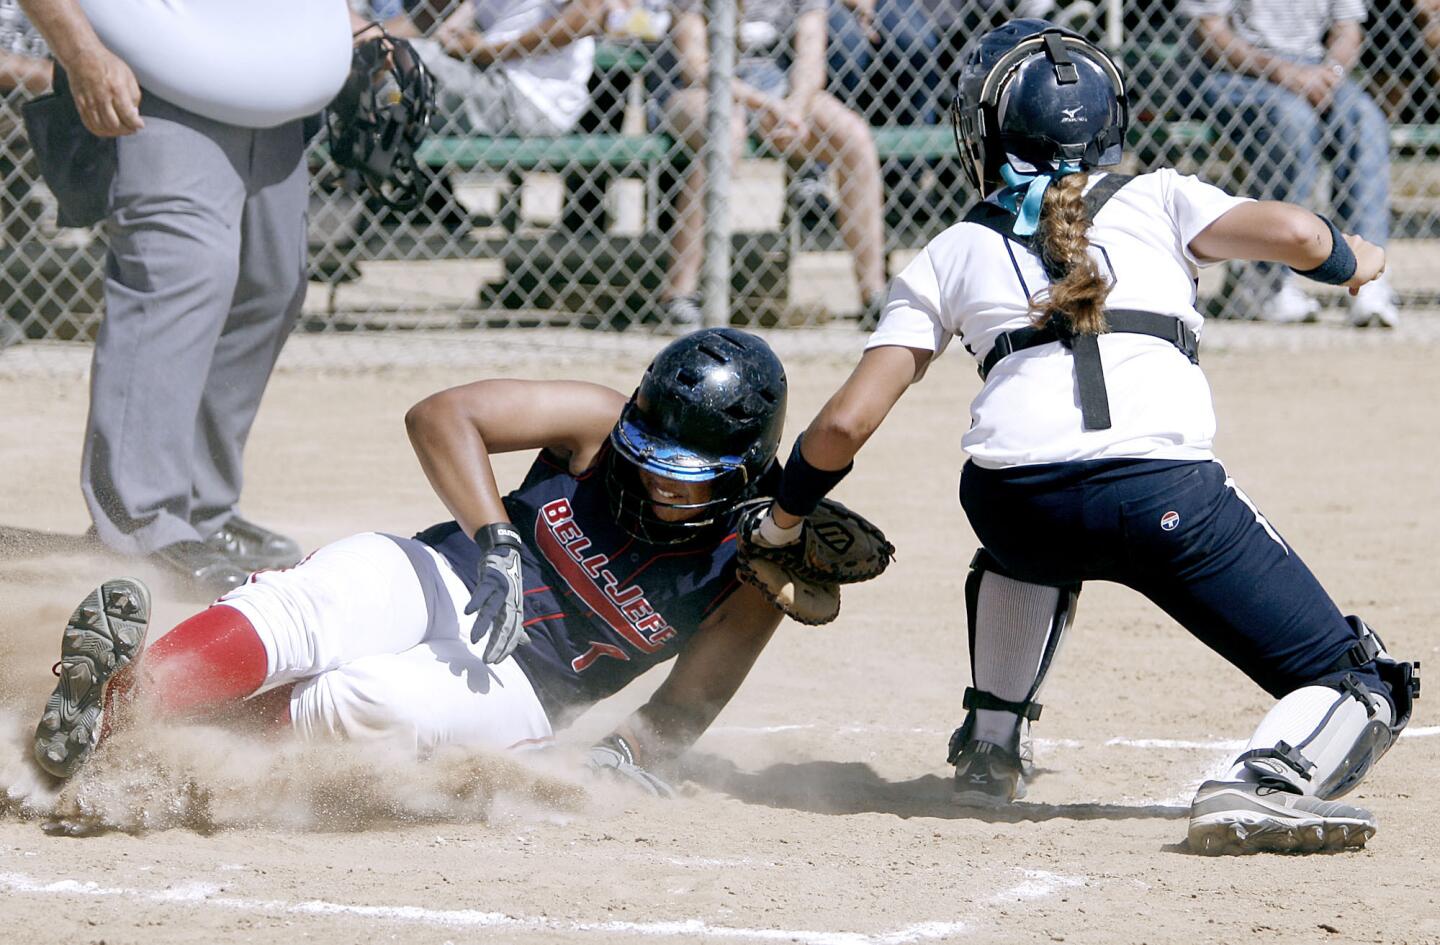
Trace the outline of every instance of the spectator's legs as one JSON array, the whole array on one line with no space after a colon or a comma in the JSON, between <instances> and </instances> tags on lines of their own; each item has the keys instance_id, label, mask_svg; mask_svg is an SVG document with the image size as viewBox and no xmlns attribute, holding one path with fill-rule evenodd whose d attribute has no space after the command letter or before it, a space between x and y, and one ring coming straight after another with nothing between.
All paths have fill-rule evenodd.
<instances>
[{"instance_id":1,"label":"spectator's legs","mask_svg":"<svg viewBox=\"0 0 1440 945\"><path fill-rule=\"evenodd\" d=\"M1425 96L1422 101L1415 103L1418 112L1427 121L1433 121L1440 112L1440 102L1435 99L1440 90L1440 0L1413 0L1426 54L1427 68L1423 76L1429 81L1421 81L1411 90L1412 94Z\"/></svg>"},{"instance_id":2,"label":"spectator's legs","mask_svg":"<svg viewBox=\"0 0 1440 945\"><path fill-rule=\"evenodd\" d=\"M1346 80L1337 91L1331 106L1323 115L1324 130L1335 151L1333 170L1336 223L1344 230L1355 233L1382 247L1388 242L1390 217L1389 204L1390 167L1388 123L1376 103L1355 83Z\"/></svg>"},{"instance_id":3,"label":"spectator's legs","mask_svg":"<svg viewBox=\"0 0 1440 945\"><path fill-rule=\"evenodd\" d=\"M878 86L875 98L880 104L880 109L860 112L871 123L877 125L897 125L932 124L948 102L937 108L936 94L941 85L940 75L935 66L939 42L935 27L916 0L877 0L877 16L881 37L880 66L873 80Z\"/></svg>"},{"instance_id":4,"label":"spectator's legs","mask_svg":"<svg viewBox=\"0 0 1440 945\"><path fill-rule=\"evenodd\" d=\"M821 91L810 103L808 132L792 149L797 156L821 160L834 168L838 194L837 217L841 235L852 254L855 274L863 305L869 306L885 288L884 241L879 161L869 127L861 117L827 93Z\"/></svg>"},{"instance_id":5,"label":"spectator's legs","mask_svg":"<svg viewBox=\"0 0 1440 945\"><path fill-rule=\"evenodd\" d=\"M436 133L455 135L496 135L517 133L514 128L515 94L505 71L501 68L483 69L447 55L437 42L431 39L410 40L421 59L434 76L436 102L432 128Z\"/></svg>"},{"instance_id":6,"label":"spectator's legs","mask_svg":"<svg viewBox=\"0 0 1440 945\"><path fill-rule=\"evenodd\" d=\"M870 44L854 13L840 0L831 0L828 16L828 63L830 91L849 106L859 109L867 107L862 94L873 56Z\"/></svg>"},{"instance_id":7,"label":"spectator's legs","mask_svg":"<svg viewBox=\"0 0 1440 945\"><path fill-rule=\"evenodd\" d=\"M246 170L248 190L240 226L239 276L229 314L217 345L196 421L192 523L203 537L213 533L232 516L241 491L243 450L274 363L300 311L305 294L307 178L299 121L255 132Z\"/></svg>"},{"instance_id":8,"label":"spectator's legs","mask_svg":"<svg viewBox=\"0 0 1440 945\"><path fill-rule=\"evenodd\" d=\"M698 289L703 247L703 193L705 177L702 149L706 141L706 95L703 89L684 89L672 94L666 108L666 119L668 126L690 155L690 161L683 175L675 204L675 222L670 241L670 256L662 295L666 300L695 294ZM737 158L744 139L745 108L737 103L732 106L732 145Z\"/></svg>"},{"instance_id":9,"label":"spectator's legs","mask_svg":"<svg viewBox=\"0 0 1440 945\"><path fill-rule=\"evenodd\" d=\"M1240 191L1256 197L1309 204L1314 191L1320 154L1320 119L1306 100L1272 83L1230 73L1218 72L1207 75L1200 85L1201 98L1220 124L1221 137L1240 143L1249 168L1250 180ZM1255 263L1241 293L1240 303L1252 315L1260 314L1258 307L1277 295L1288 270L1273 263Z\"/></svg>"},{"instance_id":10,"label":"spectator's legs","mask_svg":"<svg viewBox=\"0 0 1440 945\"><path fill-rule=\"evenodd\" d=\"M117 140L119 161L111 192L105 289L106 313L97 338L92 368L90 410L82 460L82 489L101 541L122 553L145 554L176 542L200 539L191 522L196 423L218 339L229 314L238 279L240 231L247 186L237 170L248 162L253 132L203 119L147 94L141 106L146 128Z\"/></svg>"}]
</instances>

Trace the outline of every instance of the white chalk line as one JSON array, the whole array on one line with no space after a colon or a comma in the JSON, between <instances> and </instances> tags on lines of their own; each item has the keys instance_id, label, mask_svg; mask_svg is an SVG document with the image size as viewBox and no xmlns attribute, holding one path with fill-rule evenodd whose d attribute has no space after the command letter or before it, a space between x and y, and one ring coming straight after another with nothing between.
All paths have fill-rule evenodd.
<instances>
[{"instance_id":1,"label":"white chalk line","mask_svg":"<svg viewBox=\"0 0 1440 945\"><path fill-rule=\"evenodd\" d=\"M724 735L765 735L780 734L796 731L810 731L840 735L872 734L885 735L911 734L948 737L950 730L915 727L855 726L828 726L812 723L766 726L714 726L710 732ZM1245 746L1246 740L1224 739L1183 739L1112 737L1100 743L1108 747L1122 747L1149 750L1159 749L1174 750L1226 751L1237 750ZM1077 739L1052 739L1036 738L1035 743L1038 748L1086 748L1088 742ZM1434 726L1409 727L1401 733L1401 738L1422 738L1440 735L1440 725Z\"/></svg>"},{"instance_id":2,"label":"white chalk line","mask_svg":"<svg viewBox=\"0 0 1440 945\"><path fill-rule=\"evenodd\" d=\"M648 922L608 921L575 921L474 910L441 910L412 906L355 905L317 900L293 901L222 896L223 886L198 881L161 890L103 886L95 882L69 879L45 882L20 873L0 872L0 889L11 894L111 897L158 904L180 904L273 915L343 917L451 928L498 928L527 932L618 933L652 937L695 938L798 942L807 945L904 945L958 935L968 930L966 921L933 921L910 924L894 931L871 935L865 933L716 926L699 919ZM1020 870L1023 879L1014 886L997 892L986 901L990 904L1044 898L1063 888L1083 885L1087 880L1038 870Z\"/></svg>"}]
</instances>

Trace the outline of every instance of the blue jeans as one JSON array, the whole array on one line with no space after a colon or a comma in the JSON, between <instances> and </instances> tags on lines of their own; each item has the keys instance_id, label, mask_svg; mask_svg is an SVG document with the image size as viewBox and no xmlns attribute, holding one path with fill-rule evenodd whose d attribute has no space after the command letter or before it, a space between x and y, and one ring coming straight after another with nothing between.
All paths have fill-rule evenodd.
<instances>
[{"instance_id":1,"label":"blue jeans","mask_svg":"<svg viewBox=\"0 0 1440 945\"><path fill-rule=\"evenodd\" d=\"M1268 81L1226 72L1212 72L1200 79L1200 96L1222 128L1222 137L1239 140L1250 171L1250 195L1308 205L1312 201L1320 163L1326 157L1332 158L1333 204L1336 225L1383 247L1389 238L1389 126L1379 107L1357 84L1347 79L1339 87L1329 108L1317 112L1305 98ZM1277 264L1256 264L1276 290L1285 270Z\"/></svg>"},{"instance_id":2,"label":"blue jeans","mask_svg":"<svg viewBox=\"0 0 1440 945\"><path fill-rule=\"evenodd\" d=\"M836 0L832 0L828 20L830 91L874 125L933 124L948 102L936 104L941 78L935 64L939 40L937 31L916 0L876 0L875 25L881 39L878 46L871 45L853 12Z\"/></svg>"}]
</instances>

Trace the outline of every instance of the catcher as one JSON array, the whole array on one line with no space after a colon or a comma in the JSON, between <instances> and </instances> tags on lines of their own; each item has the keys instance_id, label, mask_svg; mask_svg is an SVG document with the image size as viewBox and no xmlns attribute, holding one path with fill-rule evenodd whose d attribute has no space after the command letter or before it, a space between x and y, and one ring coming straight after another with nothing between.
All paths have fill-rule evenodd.
<instances>
[{"instance_id":1,"label":"catcher","mask_svg":"<svg viewBox=\"0 0 1440 945\"><path fill-rule=\"evenodd\" d=\"M1128 112L1123 77L1107 55L1077 35L1040 20L1016 20L979 37L957 78L954 114L961 164L984 201L930 243L896 279L881 321L855 371L797 441L770 514L751 533L759 543L785 546L906 390L955 337L976 360L985 383L973 401L959 498L982 544L966 583L973 686L965 695L966 718L949 745L957 803L1002 806L1024 795L1024 727L1039 715L1038 692L1085 580L1120 582L1142 593L1278 700L1224 776L1201 785L1192 804L1188 843L1203 853L1333 850L1363 845L1377 827L1370 811L1333 800L1355 787L1405 728L1419 687L1416 664L1394 660L1365 621L1343 615L1300 558L1226 473L1211 451L1216 419L1197 350L1203 320L1193 304L1198 266L1234 258L1281 261L1309 278L1357 291L1385 270L1384 251L1292 203L1248 201L1166 168L1132 178L1104 171L1121 160Z\"/></svg>"},{"instance_id":2,"label":"catcher","mask_svg":"<svg viewBox=\"0 0 1440 945\"><path fill-rule=\"evenodd\" d=\"M423 753L447 743L496 749L545 743L579 711L625 686L657 662L677 662L650 700L590 753L591 767L628 778L659 796L672 792L649 768L679 753L703 732L735 692L780 621L780 613L758 589L738 581L734 529L748 499L769 494L780 473L775 459L786 408L787 380L781 363L762 339L740 331L714 328L682 337L659 352L631 397L595 384L565 381L484 380L441 392L415 405L406 416L410 439L437 494L456 518L407 538L364 532L323 547L289 570L263 571L145 648L149 595L137 580L107 581L76 609L65 628L55 687L36 732L33 754L44 769L61 778L74 774L112 726L139 712L166 720L234 714L292 729L302 738L399 739ZM503 496L492 473L491 454L539 450L521 486Z\"/></svg>"}]
</instances>

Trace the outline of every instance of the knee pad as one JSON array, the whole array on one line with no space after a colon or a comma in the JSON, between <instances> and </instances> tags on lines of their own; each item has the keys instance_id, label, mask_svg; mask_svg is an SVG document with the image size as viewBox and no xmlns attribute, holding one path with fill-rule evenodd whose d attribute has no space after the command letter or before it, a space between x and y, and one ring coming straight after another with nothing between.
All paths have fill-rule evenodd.
<instances>
[{"instance_id":1,"label":"knee pad","mask_svg":"<svg viewBox=\"0 0 1440 945\"><path fill-rule=\"evenodd\" d=\"M1038 719L1043 707L1036 701L1065 631L1073 622L1080 585L1056 587L1020 581L1007 575L983 548L972 561L966 585L969 654L973 685L965 690L963 705L968 711L962 726L952 734L948 759L952 765L966 743L974 736L989 741L1019 756L1027 768L1031 762L1026 736L1030 722ZM1000 594L1006 612L981 614L982 608L993 594ZM1008 643L1003 652L996 652L999 638ZM986 679L981 679L982 665Z\"/></svg>"},{"instance_id":2,"label":"knee pad","mask_svg":"<svg viewBox=\"0 0 1440 945\"><path fill-rule=\"evenodd\" d=\"M1392 660L1375 632L1356 617L1347 617L1358 641L1321 678L1288 694L1275 705L1260 724L1245 751L1236 760L1237 774L1278 788L1327 799L1339 797L1352 790L1393 743L1408 722L1419 691L1418 664Z\"/></svg>"}]
</instances>

